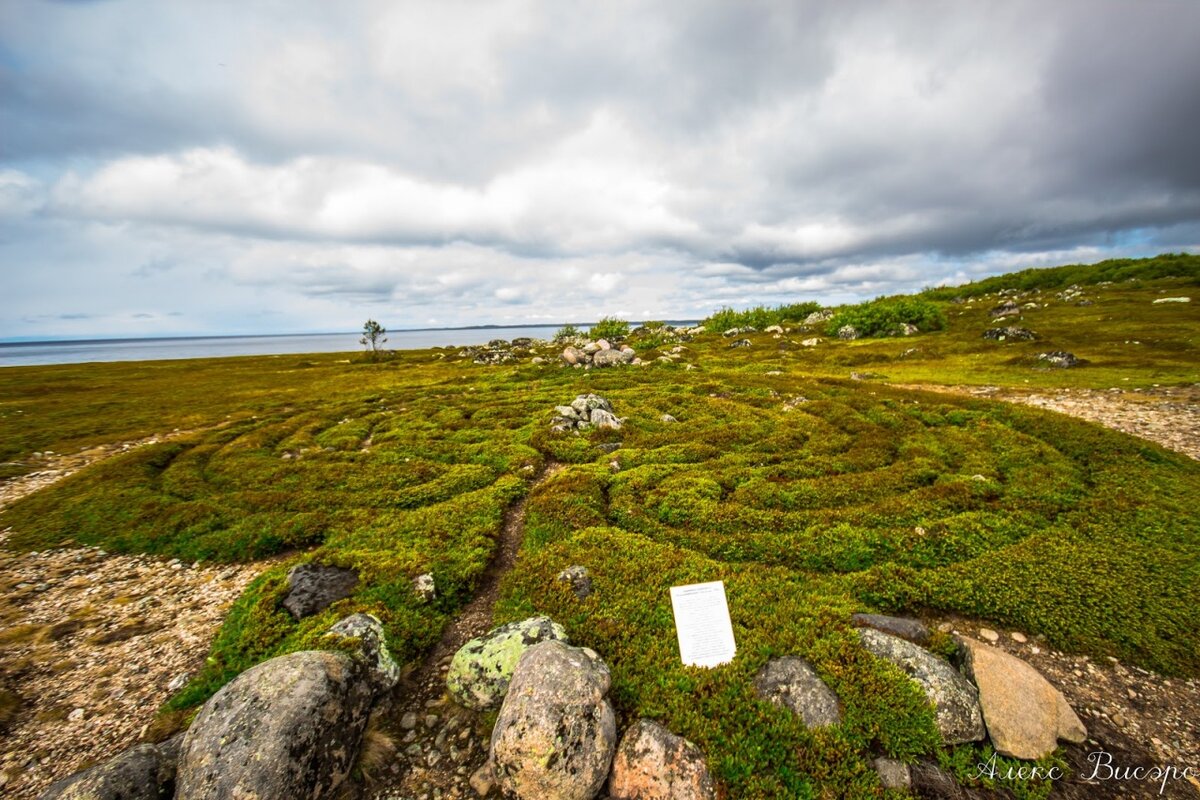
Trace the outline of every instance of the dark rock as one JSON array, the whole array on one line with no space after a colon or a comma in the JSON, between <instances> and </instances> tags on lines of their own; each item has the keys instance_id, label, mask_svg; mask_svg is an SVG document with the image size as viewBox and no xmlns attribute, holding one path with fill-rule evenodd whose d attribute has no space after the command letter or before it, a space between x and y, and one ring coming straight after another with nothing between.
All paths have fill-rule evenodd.
<instances>
[{"instance_id":1,"label":"dark rock","mask_svg":"<svg viewBox=\"0 0 1200 800\"><path fill-rule=\"evenodd\" d=\"M1056 351L1052 352L1039 354L1038 359L1047 365L1054 368L1071 368L1079 365L1080 361L1074 354L1063 351Z\"/></svg>"},{"instance_id":2,"label":"dark rock","mask_svg":"<svg viewBox=\"0 0 1200 800\"><path fill-rule=\"evenodd\" d=\"M241 674L205 703L183 740L177 779L177 800L225 800L229 798L296 798L311 800L333 796L355 761L375 693L362 664L344 654L320 651L302 651L271 659Z\"/></svg>"},{"instance_id":3,"label":"dark rock","mask_svg":"<svg viewBox=\"0 0 1200 800\"><path fill-rule=\"evenodd\" d=\"M611 453L621 448L622 444L621 442L609 442L607 443L603 443L596 445L596 449L604 453Z\"/></svg>"},{"instance_id":4,"label":"dark rock","mask_svg":"<svg viewBox=\"0 0 1200 800\"><path fill-rule=\"evenodd\" d=\"M357 573L353 569L310 563L296 565L288 573L287 577L289 592L282 602L282 606L298 620L323 611L334 603L350 596L359 581Z\"/></svg>"},{"instance_id":5,"label":"dark rock","mask_svg":"<svg viewBox=\"0 0 1200 800\"><path fill-rule=\"evenodd\" d=\"M987 329L983 334L983 338L995 341L1003 341L1007 340L1018 341L1031 341L1036 338L1036 334L1029 329L1016 326L1009 326L1005 327Z\"/></svg>"},{"instance_id":6,"label":"dark rock","mask_svg":"<svg viewBox=\"0 0 1200 800\"><path fill-rule=\"evenodd\" d=\"M142 744L127 750L111 760L55 782L41 794L39 800L168 800L174 796L176 772L181 736L160 744Z\"/></svg>"},{"instance_id":7,"label":"dark rock","mask_svg":"<svg viewBox=\"0 0 1200 800\"><path fill-rule=\"evenodd\" d=\"M730 348L737 348L750 347L752 344L750 340L745 338L734 341L730 344Z\"/></svg>"},{"instance_id":8,"label":"dark rock","mask_svg":"<svg viewBox=\"0 0 1200 800\"><path fill-rule=\"evenodd\" d=\"M710 774L701 752L694 744L672 733L656 722L642 718L629 728L622 738L614 759L608 785L609 795L612 800L716 800L716 794Z\"/></svg>"},{"instance_id":9,"label":"dark rock","mask_svg":"<svg viewBox=\"0 0 1200 800\"><path fill-rule=\"evenodd\" d=\"M513 348L528 349L533 346L533 339L526 337L518 337L511 340L510 346Z\"/></svg>"},{"instance_id":10,"label":"dark rock","mask_svg":"<svg viewBox=\"0 0 1200 800\"><path fill-rule=\"evenodd\" d=\"M856 613L851 616L855 626L872 628L907 640L923 647L929 644L931 634L928 628L921 621L914 619L867 613Z\"/></svg>"},{"instance_id":11,"label":"dark rock","mask_svg":"<svg viewBox=\"0 0 1200 800\"><path fill-rule=\"evenodd\" d=\"M770 660L758 673L754 682L756 693L760 698L789 709L801 717L808 728L815 728L837 724L841 719L837 697L817 675L808 662L799 657L787 656Z\"/></svg>"},{"instance_id":12,"label":"dark rock","mask_svg":"<svg viewBox=\"0 0 1200 800\"><path fill-rule=\"evenodd\" d=\"M491 755L500 789L508 795L546 800L592 800L607 779L616 744L615 713L605 696L612 680L608 668L595 654L551 639L528 648L520 658L491 736Z\"/></svg>"},{"instance_id":13,"label":"dark rock","mask_svg":"<svg viewBox=\"0 0 1200 800\"><path fill-rule=\"evenodd\" d=\"M497 349L506 348L509 346L509 342L505 340L501 339L489 340L487 347L490 349Z\"/></svg>"},{"instance_id":14,"label":"dark rock","mask_svg":"<svg viewBox=\"0 0 1200 800\"><path fill-rule=\"evenodd\" d=\"M556 581L568 583L573 591L579 599L584 599L592 594L593 586L589 571L583 565L573 565L558 573Z\"/></svg>"}]
</instances>

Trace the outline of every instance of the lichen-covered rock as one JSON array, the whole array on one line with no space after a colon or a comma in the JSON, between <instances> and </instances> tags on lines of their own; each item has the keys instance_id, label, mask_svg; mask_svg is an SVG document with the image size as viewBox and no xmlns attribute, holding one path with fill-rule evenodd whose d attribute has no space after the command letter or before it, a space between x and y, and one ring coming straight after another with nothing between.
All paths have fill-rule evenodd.
<instances>
[{"instance_id":1,"label":"lichen-covered rock","mask_svg":"<svg viewBox=\"0 0 1200 800\"><path fill-rule=\"evenodd\" d=\"M832 311L827 309L810 313L803 321L803 324L807 326L814 326L829 321L834 316Z\"/></svg>"},{"instance_id":2,"label":"lichen-covered rock","mask_svg":"<svg viewBox=\"0 0 1200 800\"><path fill-rule=\"evenodd\" d=\"M794 655L770 660L758 673L754 682L757 695L764 700L789 709L801 717L805 725L810 728L822 727L840 723L841 716L837 697L819 677L808 662Z\"/></svg>"},{"instance_id":3,"label":"lichen-covered rock","mask_svg":"<svg viewBox=\"0 0 1200 800\"><path fill-rule=\"evenodd\" d=\"M868 651L895 664L919 684L934 707L938 729L947 745L983 740L985 731L976 688L947 661L908 641L870 628L860 628L857 633Z\"/></svg>"},{"instance_id":4,"label":"lichen-covered rock","mask_svg":"<svg viewBox=\"0 0 1200 800\"><path fill-rule=\"evenodd\" d=\"M359 581L357 572L348 568L310 563L295 565L287 574L289 590L281 605L298 620L323 611L334 603L350 596Z\"/></svg>"},{"instance_id":5,"label":"lichen-covered rock","mask_svg":"<svg viewBox=\"0 0 1200 800\"><path fill-rule=\"evenodd\" d=\"M619 430L622 426L622 421L610 412L602 409L592 410L589 422L594 426L601 429L606 429Z\"/></svg>"},{"instance_id":6,"label":"lichen-covered rock","mask_svg":"<svg viewBox=\"0 0 1200 800\"><path fill-rule=\"evenodd\" d=\"M582 419L588 419L592 411L598 409L613 413L613 408L607 399L594 394L578 395L570 404L571 408L575 410Z\"/></svg>"},{"instance_id":7,"label":"lichen-covered rock","mask_svg":"<svg viewBox=\"0 0 1200 800\"><path fill-rule=\"evenodd\" d=\"M426 573L416 577L413 581L413 588L416 595L424 602L428 603L436 599L436 585L432 573Z\"/></svg>"},{"instance_id":8,"label":"lichen-covered rock","mask_svg":"<svg viewBox=\"0 0 1200 800\"><path fill-rule=\"evenodd\" d=\"M900 789L907 789L911 784L911 776L909 768L905 763L893 759L880 757L873 760L872 765L879 777L881 783L885 788Z\"/></svg>"},{"instance_id":9,"label":"lichen-covered rock","mask_svg":"<svg viewBox=\"0 0 1200 800\"><path fill-rule=\"evenodd\" d=\"M207 701L183 739L177 776L177 800L226 800L230 798L293 798L311 800L332 796L354 764L375 692L363 666L345 654L319 651L300 651L269 660L243 673Z\"/></svg>"},{"instance_id":10,"label":"lichen-covered rock","mask_svg":"<svg viewBox=\"0 0 1200 800\"><path fill-rule=\"evenodd\" d=\"M748 339L743 338L733 342L728 346L731 348L739 348L748 347L752 346L752 342Z\"/></svg>"},{"instance_id":11,"label":"lichen-covered rock","mask_svg":"<svg viewBox=\"0 0 1200 800\"><path fill-rule=\"evenodd\" d=\"M965 669L978 688L983 716L989 736L996 751L1002 755L1031 760L1040 758L1054 751L1060 738L1077 744L1086 740L1087 731L1062 694L1035 669L1020 658L967 637L958 637L965 650Z\"/></svg>"},{"instance_id":12,"label":"lichen-covered rock","mask_svg":"<svg viewBox=\"0 0 1200 800\"><path fill-rule=\"evenodd\" d=\"M991 309L989 313L991 317L996 318L1020 313L1020 307L1014 302L1009 300Z\"/></svg>"},{"instance_id":13,"label":"lichen-covered rock","mask_svg":"<svg viewBox=\"0 0 1200 800\"><path fill-rule=\"evenodd\" d=\"M593 800L607 778L616 744L615 714L605 696L612 681L607 666L590 652L553 640L531 646L520 658L491 737L491 756L499 786L506 794L541 800Z\"/></svg>"},{"instance_id":14,"label":"lichen-covered rock","mask_svg":"<svg viewBox=\"0 0 1200 800\"><path fill-rule=\"evenodd\" d=\"M915 325L908 323L900 323L899 328L900 335L907 336L914 335L920 332L919 328Z\"/></svg>"},{"instance_id":15,"label":"lichen-covered rock","mask_svg":"<svg viewBox=\"0 0 1200 800\"><path fill-rule=\"evenodd\" d=\"M716 800L714 785L701 752L693 743L674 734L657 722L642 718L632 725L622 737L614 758L607 791L613 800Z\"/></svg>"},{"instance_id":16,"label":"lichen-covered rock","mask_svg":"<svg viewBox=\"0 0 1200 800\"><path fill-rule=\"evenodd\" d=\"M855 340L860 338L860 333L853 325L843 325L838 329L837 334L838 338L844 340Z\"/></svg>"},{"instance_id":17,"label":"lichen-covered rock","mask_svg":"<svg viewBox=\"0 0 1200 800\"><path fill-rule=\"evenodd\" d=\"M589 571L583 565L573 565L561 571L557 576L556 581L568 584L579 599L585 599L593 593L593 586Z\"/></svg>"},{"instance_id":18,"label":"lichen-covered rock","mask_svg":"<svg viewBox=\"0 0 1200 800\"><path fill-rule=\"evenodd\" d=\"M868 613L854 613L851 620L857 627L869 627L907 640L921 646L928 646L931 637L931 633L925 624L915 619Z\"/></svg>"},{"instance_id":19,"label":"lichen-covered rock","mask_svg":"<svg viewBox=\"0 0 1200 800\"><path fill-rule=\"evenodd\" d=\"M451 694L461 705L478 710L493 709L499 707L508 691L515 667L522 654L530 647L540 642L551 640L567 641L565 630L547 617L541 616L497 627L484 636L468 641L453 657L447 676L447 685Z\"/></svg>"},{"instance_id":20,"label":"lichen-covered rock","mask_svg":"<svg viewBox=\"0 0 1200 800\"><path fill-rule=\"evenodd\" d=\"M161 744L142 744L127 750L106 763L100 764L55 782L40 795L39 800L169 800L175 795L175 780L181 737L176 737Z\"/></svg>"},{"instance_id":21,"label":"lichen-covered rock","mask_svg":"<svg viewBox=\"0 0 1200 800\"><path fill-rule=\"evenodd\" d=\"M822 339L818 337L810 337L812 338L807 338L801 341L801 345L805 347L814 347L818 345L822 342Z\"/></svg>"},{"instance_id":22,"label":"lichen-covered rock","mask_svg":"<svg viewBox=\"0 0 1200 800\"><path fill-rule=\"evenodd\" d=\"M400 679L400 668L392 657L386 645L386 638L382 623L377 617L364 613L356 613L341 620L328 630L331 635L358 640L359 653L370 672L370 677L377 692L385 692L395 687Z\"/></svg>"}]
</instances>

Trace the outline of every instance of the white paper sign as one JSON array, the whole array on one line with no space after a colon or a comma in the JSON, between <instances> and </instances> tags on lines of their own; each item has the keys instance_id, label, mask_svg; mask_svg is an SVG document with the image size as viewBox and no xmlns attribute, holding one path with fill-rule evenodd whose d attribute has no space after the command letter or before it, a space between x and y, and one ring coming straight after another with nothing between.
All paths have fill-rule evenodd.
<instances>
[{"instance_id":1,"label":"white paper sign","mask_svg":"<svg viewBox=\"0 0 1200 800\"><path fill-rule=\"evenodd\" d=\"M681 657L683 664L693 666L712 667L730 662L736 653L736 647L724 589L723 581L674 587L670 591Z\"/></svg>"}]
</instances>

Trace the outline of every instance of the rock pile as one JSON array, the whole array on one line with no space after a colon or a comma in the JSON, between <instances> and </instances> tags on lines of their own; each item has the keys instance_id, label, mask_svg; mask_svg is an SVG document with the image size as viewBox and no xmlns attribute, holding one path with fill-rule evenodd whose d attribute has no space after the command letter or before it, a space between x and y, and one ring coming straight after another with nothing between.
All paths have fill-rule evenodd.
<instances>
[{"instance_id":1,"label":"rock pile","mask_svg":"<svg viewBox=\"0 0 1200 800\"><path fill-rule=\"evenodd\" d=\"M580 347L569 345L562 351L560 358L566 365L576 368L606 367L636 363L640 363L634 350L628 345L622 345L615 347L605 340L601 339L596 341L588 341Z\"/></svg>"},{"instance_id":2,"label":"rock pile","mask_svg":"<svg viewBox=\"0 0 1200 800\"><path fill-rule=\"evenodd\" d=\"M1038 359L1050 367L1057 368L1070 368L1078 366L1081 362L1074 354L1064 351L1054 351L1039 354Z\"/></svg>"},{"instance_id":3,"label":"rock pile","mask_svg":"<svg viewBox=\"0 0 1200 800\"><path fill-rule=\"evenodd\" d=\"M560 433L565 432L583 432L594 428L618 430L622 427L623 420L615 416L612 406L608 400L593 394L578 395L569 405L556 406L551 424L551 431Z\"/></svg>"},{"instance_id":4,"label":"rock pile","mask_svg":"<svg viewBox=\"0 0 1200 800\"><path fill-rule=\"evenodd\" d=\"M1031 341L1036 338L1036 334L1029 329L1017 326L1008 326L988 329L983 334L983 338L995 341L1004 341L1008 340L1019 341Z\"/></svg>"}]
</instances>

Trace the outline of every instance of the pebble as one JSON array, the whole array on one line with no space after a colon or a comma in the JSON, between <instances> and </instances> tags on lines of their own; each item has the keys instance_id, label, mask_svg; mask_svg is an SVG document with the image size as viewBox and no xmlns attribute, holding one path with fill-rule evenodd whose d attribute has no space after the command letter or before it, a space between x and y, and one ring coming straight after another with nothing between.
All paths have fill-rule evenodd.
<instances>
[{"instance_id":1,"label":"pebble","mask_svg":"<svg viewBox=\"0 0 1200 800\"><path fill-rule=\"evenodd\" d=\"M409 711L402 716L400 723L401 728L405 730L411 730L417 726L417 716L415 712Z\"/></svg>"},{"instance_id":2,"label":"pebble","mask_svg":"<svg viewBox=\"0 0 1200 800\"><path fill-rule=\"evenodd\" d=\"M1019 643L1027 643L1027 637L1023 634L1019 632L1012 632L1010 635L1013 640Z\"/></svg>"},{"instance_id":3,"label":"pebble","mask_svg":"<svg viewBox=\"0 0 1200 800\"><path fill-rule=\"evenodd\" d=\"M999 639L999 634L994 630L987 628L980 628L979 633L981 638L991 643L996 643Z\"/></svg>"}]
</instances>

